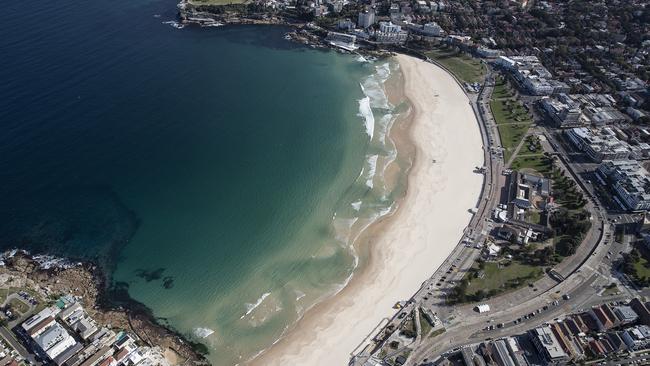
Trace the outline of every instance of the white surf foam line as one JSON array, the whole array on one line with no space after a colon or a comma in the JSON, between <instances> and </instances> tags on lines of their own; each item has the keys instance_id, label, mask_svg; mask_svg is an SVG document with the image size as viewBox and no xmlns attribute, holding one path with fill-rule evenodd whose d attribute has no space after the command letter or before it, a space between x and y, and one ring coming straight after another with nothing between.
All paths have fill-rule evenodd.
<instances>
[{"instance_id":1,"label":"white surf foam line","mask_svg":"<svg viewBox=\"0 0 650 366\"><path fill-rule=\"evenodd\" d=\"M359 200L358 201L351 203L351 205L355 211L359 211L361 207L362 202L363 201Z\"/></svg>"},{"instance_id":2,"label":"white surf foam line","mask_svg":"<svg viewBox=\"0 0 650 366\"><path fill-rule=\"evenodd\" d=\"M245 305L247 309L246 313L239 318L242 319L252 313L256 308L260 306L263 302L270 294L270 292L265 292L267 293L262 294L260 298L254 304L248 303L245 304Z\"/></svg>"},{"instance_id":3,"label":"white surf foam line","mask_svg":"<svg viewBox=\"0 0 650 366\"><path fill-rule=\"evenodd\" d=\"M359 100L359 113L358 115L364 118L364 121L366 132L372 141L374 133L374 128L375 122L373 113L370 104L370 98L367 96Z\"/></svg>"},{"instance_id":4,"label":"white surf foam line","mask_svg":"<svg viewBox=\"0 0 650 366\"><path fill-rule=\"evenodd\" d=\"M296 294L296 296L295 301L299 301L307 295L303 292L299 290L294 290Z\"/></svg>"},{"instance_id":5,"label":"white surf foam line","mask_svg":"<svg viewBox=\"0 0 650 366\"><path fill-rule=\"evenodd\" d=\"M172 20L168 21L164 21L160 23L165 24L166 24L171 26L177 29L182 29L186 26L185 25Z\"/></svg>"},{"instance_id":6,"label":"white surf foam line","mask_svg":"<svg viewBox=\"0 0 650 366\"><path fill-rule=\"evenodd\" d=\"M372 155L367 157L368 169L368 174L366 180L366 186L371 189L373 188L374 184L374 179L376 172L377 161L379 156L377 155Z\"/></svg>"},{"instance_id":7,"label":"white surf foam line","mask_svg":"<svg viewBox=\"0 0 650 366\"><path fill-rule=\"evenodd\" d=\"M383 202L386 204L369 204L368 208L376 212L363 220L357 217L350 221L359 226L347 239L348 249L353 258L353 263L350 273L342 283L335 284L331 291L322 294L312 302L311 300L304 307L298 302L305 294L295 289L297 295L295 307L297 317L293 324L297 324L309 310L327 298L335 296L349 284L355 274L360 262L358 253L353 245L366 230L370 226L379 220L396 212L399 206L398 202ZM372 125L368 125L368 119L364 119L366 130L372 141L375 126L372 108L383 108L382 114L392 114L394 107L390 105L384 90L384 83L390 76L392 64L387 62L375 67L376 73L359 83L363 93L370 109L370 113L358 114L364 117L368 115L372 116ZM378 155L372 155L373 164L364 165L360 171L355 183L359 183L362 177L370 173L375 174ZM269 346L247 360L253 360L283 339L291 326L287 325L276 340ZM397 152L394 145L388 151L388 160L392 162L396 158ZM391 126L397 116L393 115L386 127L386 131L390 131ZM362 206L362 200L350 204L355 209ZM333 219L344 220L335 214ZM361 100L359 100L360 107L361 111ZM368 60L374 63L376 60ZM369 183L372 184L372 178Z\"/></svg>"},{"instance_id":8,"label":"white surf foam line","mask_svg":"<svg viewBox=\"0 0 650 366\"><path fill-rule=\"evenodd\" d=\"M385 146L386 142L386 137L392 125L392 122L395 116L393 114L389 113L384 115L380 118L379 125L379 130L378 139L381 144Z\"/></svg>"},{"instance_id":9,"label":"white surf foam line","mask_svg":"<svg viewBox=\"0 0 650 366\"><path fill-rule=\"evenodd\" d=\"M386 109L390 110L392 107L389 102L384 90L384 84L389 78L391 73L390 70L390 63L385 63L375 67L375 73L364 79L361 84L364 94L371 99L371 105L373 108Z\"/></svg>"},{"instance_id":10,"label":"white surf foam line","mask_svg":"<svg viewBox=\"0 0 650 366\"><path fill-rule=\"evenodd\" d=\"M206 338L213 334L214 332L215 331L209 328L199 327L195 328L194 328L193 332L196 337L201 338Z\"/></svg>"}]
</instances>

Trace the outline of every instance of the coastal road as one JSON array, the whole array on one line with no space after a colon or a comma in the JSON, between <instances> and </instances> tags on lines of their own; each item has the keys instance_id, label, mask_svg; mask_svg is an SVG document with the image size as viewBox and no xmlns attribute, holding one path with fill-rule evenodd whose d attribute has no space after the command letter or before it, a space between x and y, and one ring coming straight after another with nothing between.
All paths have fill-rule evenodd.
<instances>
[{"instance_id":1,"label":"coastal road","mask_svg":"<svg viewBox=\"0 0 650 366\"><path fill-rule=\"evenodd\" d=\"M444 350L486 339L514 335L568 313L589 305L603 288L613 282L626 286L612 274L611 251L600 247L611 243L613 227L609 224L605 210L596 202L594 196L588 192L588 184L581 175L576 173L557 148L557 144L547 136L551 143L549 147L560 156L559 167L575 180L588 199L586 209L592 213L592 226L580 247L577 254L560 263L555 269L565 277L564 281L558 283L549 277L545 277L538 281L530 288L521 289L486 301L492 305L493 312L486 314L478 314L472 310L473 305L467 305L451 311L452 322L446 325L447 333L421 343L408 360L407 365L414 365L434 358ZM490 324L503 324L502 328L489 331L484 330ZM565 294L569 295L571 300L564 300L560 297ZM561 303L557 306L552 305L555 300Z\"/></svg>"},{"instance_id":2,"label":"coastal road","mask_svg":"<svg viewBox=\"0 0 650 366\"><path fill-rule=\"evenodd\" d=\"M11 331L4 327L0 327L0 336L13 348L26 360L32 365L40 366L42 364L36 360L34 355L28 352L23 346L16 338Z\"/></svg>"},{"instance_id":3,"label":"coastal road","mask_svg":"<svg viewBox=\"0 0 650 366\"><path fill-rule=\"evenodd\" d=\"M501 190L501 186L505 181L501 175L503 167L503 158L499 135L489 109L489 101L494 85L494 77L490 70L478 94L468 94L461 81L442 65L432 60L428 60L449 73L466 94L476 117L480 130L483 142L484 158L484 167L479 167L483 172L476 171L478 175L483 173L485 177L482 189L475 208L475 212L459 242L452 252L428 280L424 281L420 288L408 302L404 308L399 311L380 329L375 338L380 342L371 349L367 348L357 355L353 355L351 364L361 365L369 358L371 351L377 349L387 338L381 335L388 333L387 328L397 329L406 318L400 316L404 313L409 313L419 306L431 309L434 313L440 302L444 303L445 298L437 298L432 295L434 290L439 294L449 291L454 285L474 263L481 251L475 247L475 243L482 243L492 227L489 221L492 210L499 202Z\"/></svg>"}]
</instances>

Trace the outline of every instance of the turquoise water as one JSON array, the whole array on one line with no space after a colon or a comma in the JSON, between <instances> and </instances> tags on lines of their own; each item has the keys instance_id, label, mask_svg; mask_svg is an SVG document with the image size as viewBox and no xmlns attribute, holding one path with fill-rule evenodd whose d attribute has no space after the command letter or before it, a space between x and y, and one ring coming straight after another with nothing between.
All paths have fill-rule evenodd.
<instances>
[{"instance_id":1,"label":"turquoise water","mask_svg":"<svg viewBox=\"0 0 650 366\"><path fill-rule=\"evenodd\" d=\"M353 56L301 47L282 39L287 30L280 27L227 27L216 29L187 28L179 30L161 23L175 17L175 3L168 1L116 1L108 3L64 1L46 3L30 0L5 8L0 28L3 65L0 72L0 238L2 248L24 247L36 251L96 260L117 283L128 288L129 294L181 332L208 345L214 365L232 365L252 356L275 341L309 306L343 286L358 262L351 245L352 235L390 209L397 191L384 187L381 177L383 166L397 156L393 145L385 136L393 120L392 110L380 90L392 66L386 62L366 63Z\"/></svg>"}]
</instances>

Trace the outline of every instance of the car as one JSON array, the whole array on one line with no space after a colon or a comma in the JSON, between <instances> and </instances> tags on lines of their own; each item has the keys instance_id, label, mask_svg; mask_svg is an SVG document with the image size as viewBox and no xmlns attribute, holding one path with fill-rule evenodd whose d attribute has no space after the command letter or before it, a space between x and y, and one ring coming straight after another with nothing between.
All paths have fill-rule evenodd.
<instances>
[{"instance_id":1,"label":"car","mask_svg":"<svg viewBox=\"0 0 650 366\"><path fill-rule=\"evenodd\" d=\"M564 294L563 297L564 300L569 300L571 298L570 295L566 294Z\"/></svg>"},{"instance_id":2,"label":"car","mask_svg":"<svg viewBox=\"0 0 650 366\"><path fill-rule=\"evenodd\" d=\"M497 326L497 328L503 328L504 327L504 323L499 323Z\"/></svg>"},{"instance_id":3,"label":"car","mask_svg":"<svg viewBox=\"0 0 650 366\"><path fill-rule=\"evenodd\" d=\"M546 310L548 309L548 305L544 305L546 306L542 306L544 307L541 309Z\"/></svg>"}]
</instances>

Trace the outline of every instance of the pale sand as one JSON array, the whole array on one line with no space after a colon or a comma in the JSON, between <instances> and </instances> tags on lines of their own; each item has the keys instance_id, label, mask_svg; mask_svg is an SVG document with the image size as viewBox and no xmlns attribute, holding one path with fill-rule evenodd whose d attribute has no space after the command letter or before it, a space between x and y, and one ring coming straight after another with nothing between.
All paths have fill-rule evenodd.
<instances>
[{"instance_id":1,"label":"pale sand","mask_svg":"<svg viewBox=\"0 0 650 366\"><path fill-rule=\"evenodd\" d=\"M473 172L475 166L483 166L482 142L478 125L467 97L449 74L432 64L407 56L396 56L404 76L404 94L412 104L412 120L408 132L416 150L414 163L409 175L408 190L395 214L380 224L379 230L373 230L368 239L371 256L365 266L340 293L312 308L284 338L251 363L258 365L320 366L347 365L352 353L384 318L390 317L396 312L392 307L397 301L409 299L444 260L458 242L471 217L468 210L476 206L484 177Z\"/></svg>"}]
</instances>

